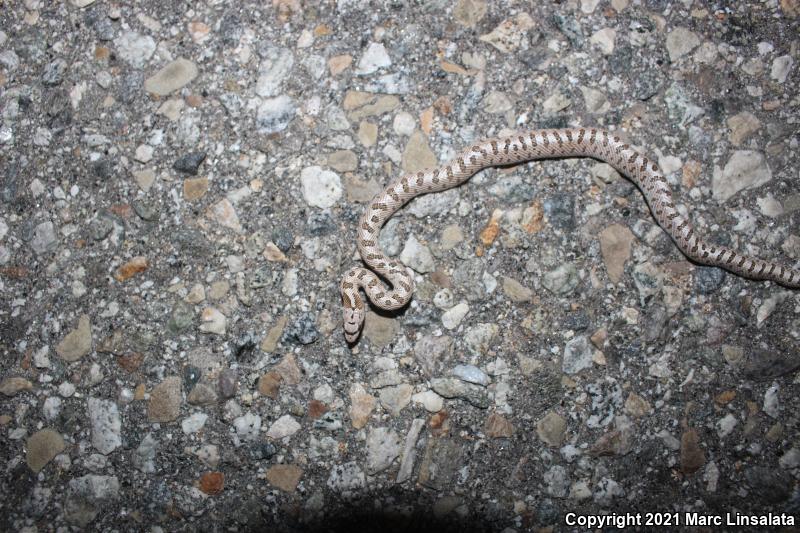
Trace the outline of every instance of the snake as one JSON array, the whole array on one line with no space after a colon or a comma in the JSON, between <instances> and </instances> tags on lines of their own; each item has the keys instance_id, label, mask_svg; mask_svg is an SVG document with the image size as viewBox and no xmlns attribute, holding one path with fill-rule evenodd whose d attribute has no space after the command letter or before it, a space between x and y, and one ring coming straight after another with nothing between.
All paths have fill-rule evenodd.
<instances>
[{"instance_id":1,"label":"snake","mask_svg":"<svg viewBox=\"0 0 800 533\"><path fill-rule=\"evenodd\" d=\"M367 309L359 291L363 290L373 305L384 310L398 310L410 301L414 288L414 280L408 268L399 260L387 257L378 245L379 232L389 218L414 197L446 190L460 185L477 172L488 167L512 165L533 160L585 157L608 163L633 182L641 191L658 225L668 233L681 252L690 260L699 264L721 268L743 277L755 280L769 280L792 289L800 289L800 271L777 263L747 256L727 247L707 243L696 234L689 220L680 214L675 205L669 184L657 164L612 132L601 129L570 128L547 130L537 129L482 141L461 152L443 166L401 175L374 197L360 218L357 229L357 246L361 257L369 268L355 267L346 272L340 284L343 309L344 337L349 344L356 343L364 324Z\"/></svg>"}]
</instances>

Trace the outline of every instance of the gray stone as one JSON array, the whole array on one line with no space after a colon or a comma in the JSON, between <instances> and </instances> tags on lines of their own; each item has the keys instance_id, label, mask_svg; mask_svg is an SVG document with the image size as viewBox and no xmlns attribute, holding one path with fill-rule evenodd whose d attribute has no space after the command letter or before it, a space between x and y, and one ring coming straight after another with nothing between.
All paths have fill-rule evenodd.
<instances>
[{"instance_id":1,"label":"gray stone","mask_svg":"<svg viewBox=\"0 0 800 533\"><path fill-rule=\"evenodd\" d=\"M458 204L459 196L457 189L450 189L440 193L423 195L415 198L410 202L408 210L413 215L418 218L424 218L430 216L440 216L446 214L454 206Z\"/></svg>"},{"instance_id":2,"label":"gray stone","mask_svg":"<svg viewBox=\"0 0 800 533\"><path fill-rule=\"evenodd\" d=\"M469 305L465 302L461 302L442 314L442 323L445 328L452 330L458 327L458 326L465 317L469 311Z\"/></svg>"},{"instance_id":3,"label":"gray stone","mask_svg":"<svg viewBox=\"0 0 800 533\"><path fill-rule=\"evenodd\" d=\"M54 224L50 221L45 221L36 226L33 233L33 237L30 242L31 248L38 254L43 254L54 250L58 243L58 237L57 237Z\"/></svg>"},{"instance_id":4,"label":"gray stone","mask_svg":"<svg viewBox=\"0 0 800 533\"><path fill-rule=\"evenodd\" d=\"M543 480L546 485L545 491L552 497L563 498L567 496L570 484L570 480L567 471L563 466L555 465L550 468L543 476Z\"/></svg>"},{"instance_id":5,"label":"gray stone","mask_svg":"<svg viewBox=\"0 0 800 533\"><path fill-rule=\"evenodd\" d=\"M372 475L387 469L399 455L401 450L401 441L399 435L393 430L389 428L374 428L369 431L366 442L367 458L367 471Z\"/></svg>"},{"instance_id":6,"label":"gray stone","mask_svg":"<svg viewBox=\"0 0 800 533\"><path fill-rule=\"evenodd\" d=\"M316 317L311 313L304 313L289 323L283 332L282 341L295 344L306 345L315 342L319 336L316 326Z\"/></svg>"},{"instance_id":7,"label":"gray stone","mask_svg":"<svg viewBox=\"0 0 800 533\"><path fill-rule=\"evenodd\" d=\"M359 466L356 462L350 462L334 466L330 473L326 484L331 491L345 498L353 497L366 488L367 484L366 476Z\"/></svg>"},{"instance_id":8,"label":"gray stone","mask_svg":"<svg viewBox=\"0 0 800 533\"><path fill-rule=\"evenodd\" d=\"M183 155L176 159L172 166L177 171L194 176L198 174L199 168L207 156L206 151L193 151Z\"/></svg>"},{"instance_id":9,"label":"gray stone","mask_svg":"<svg viewBox=\"0 0 800 533\"><path fill-rule=\"evenodd\" d=\"M118 56L129 63L135 68L141 69L153 55L156 48L156 44L153 38L149 36L144 36L132 31L125 31L115 41Z\"/></svg>"},{"instance_id":10,"label":"gray stone","mask_svg":"<svg viewBox=\"0 0 800 533\"><path fill-rule=\"evenodd\" d=\"M196 433L202 429L207 421L208 417L205 413L200 412L194 413L181 421L181 427L184 434L188 435Z\"/></svg>"},{"instance_id":11,"label":"gray stone","mask_svg":"<svg viewBox=\"0 0 800 533\"><path fill-rule=\"evenodd\" d=\"M784 83L786 80L791 70L793 63L793 58L789 55L783 55L774 59L771 68L770 77L780 83Z\"/></svg>"},{"instance_id":12,"label":"gray stone","mask_svg":"<svg viewBox=\"0 0 800 533\"><path fill-rule=\"evenodd\" d=\"M452 353L453 338L445 335L436 337L427 335L420 338L415 344L413 350L416 361L420 364L424 374L429 377L437 374L441 365Z\"/></svg>"},{"instance_id":13,"label":"gray stone","mask_svg":"<svg viewBox=\"0 0 800 533\"><path fill-rule=\"evenodd\" d=\"M42 77L42 83L46 85L55 86L61 84L64 73L67 69L68 65L63 59L56 59L46 65Z\"/></svg>"},{"instance_id":14,"label":"gray stone","mask_svg":"<svg viewBox=\"0 0 800 533\"><path fill-rule=\"evenodd\" d=\"M259 66L259 76L256 82L255 89L256 94L263 97L270 97L277 96L281 91L281 87L284 81L289 75L294 64L294 57L290 49L281 47L269 46L260 52L262 60Z\"/></svg>"},{"instance_id":15,"label":"gray stone","mask_svg":"<svg viewBox=\"0 0 800 533\"><path fill-rule=\"evenodd\" d=\"M587 336L579 336L570 340L565 346L562 363L562 370L567 374L575 374L584 369L592 367L593 350Z\"/></svg>"},{"instance_id":16,"label":"gray stone","mask_svg":"<svg viewBox=\"0 0 800 533\"><path fill-rule=\"evenodd\" d=\"M302 169L300 177L303 196L307 204L314 207L325 208L330 208L341 198L343 190L341 180L338 174L332 171L325 170L318 166L312 166Z\"/></svg>"},{"instance_id":17,"label":"gray stone","mask_svg":"<svg viewBox=\"0 0 800 533\"><path fill-rule=\"evenodd\" d=\"M558 193L544 200L543 206L548 222L557 228L568 231L573 229L575 225L575 200L574 196L564 193Z\"/></svg>"},{"instance_id":18,"label":"gray stone","mask_svg":"<svg viewBox=\"0 0 800 533\"><path fill-rule=\"evenodd\" d=\"M420 433L425 424L425 420L418 418L412 421L411 426L406 437L401 456L401 462L395 483L402 483L410 479L413 469L416 452L416 443Z\"/></svg>"},{"instance_id":19,"label":"gray stone","mask_svg":"<svg viewBox=\"0 0 800 533\"><path fill-rule=\"evenodd\" d=\"M412 234L408 238L400 255L400 260L405 264L417 272L422 273L428 273L435 271L435 265L433 257L429 248L418 241L416 237Z\"/></svg>"},{"instance_id":20,"label":"gray stone","mask_svg":"<svg viewBox=\"0 0 800 533\"><path fill-rule=\"evenodd\" d=\"M467 349L472 355L482 355L489 350L495 337L499 331L499 326L495 324L482 323L474 326L468 329L464 336L464 342Z\"/></svg>"},{"instance_id":21,"label":"gray stone","mask_svg":"<svg viewBox=\"0 0 800 533\"><path fill-rule=\"evenodd\" d=\"M69 491L64 506L64 518L69 523L84 528L95 519L102 507L119 498L120 485L116 476L104 476L92 474L69 480Z\"/></svg>"},{"instance_id":22,"label":"gray stone","mask_svg":"<svg viewBox=\"0 0 800 533\"><path fill-rule=\"evenodd\" d=\"M388 386L380 390L379 398L382 406L393 416L398 416L402 409L406 407L410 401L413 391L413 386L404 383L394 386Z\"/></svg>"},{"instance_id":23,"label":"gray stone","mask_svg":"<svg viewBox=\"0 0 800 533\"><path fill-rule=\"evenodd\" d=\"M483 409L488 408L490 404L489 399L483 387L462 381L456 378L435 378L431 380L431 387L436 393L446 398L451 399L457 398L462 399L474 406Z\"/></svg>"},{"instance_id":24,"label":"gray stone","mask_svg":"<svg viewBox=\"0 0 800 533\"><path fill-rule=\"evenodd\" d=\"M678 27L668 33L666 40L666 45L670 58L670 60L674 62L689 53L700 44L700 40L695 33L683 27Z\"/></svg>"},{"instance_id":25,"label":"gray stone","mask_svg":"<svg viewBox=\"0 0 800 533\"><path fill-rule=\"evenodd\" d=\"M218 398L216 391L210 386L204 383L197 383L191 390L187 397L187 402L192 405L211 405L216 403Z\"/></svg>"},{"instance_id":26,"label":"gray stone","mask_svg":"<svg viewBox=\"0 0 800 533\"><path fill-rule=\"evenodd\" d=\"M457 365L451 372L452 375L463 381L483 386L488 386L491 380L484 372L474 365Z\"/></svg>"},{"instance_id":27,"label":"gray stone","mask_svg":"<svg viewBox=\"0 0 800 533\"><path fill-rule=\"evenodd\" d=\"M300 430L301 426L292 416L287 414L281 417L272 424L267 432L267 436L273 439L279 439L293 435Z\"/></svg>"},{"instance_id":28,"label":"gray stone","mask_svg":"<svg viewBox=\"0 0 800 533\"><path fill-rule=\"evenodd\" d=\"M400 221L396 218L391 218L382 229L379 236L378 241L380 247L387 256L392 257L396 256L401 250L402 240L398 232L400 225Z\"/></svg>"},{"instance_id":29,"label":"gray stone","mask_svg":"<svg viewBox=\"0 0 800 533\"><path fill-rule=\"evenodd\" d=\"M383 44L372 42L367 48L359 61L356 73L360 75L370 74L382 68L391 66L391 60Z\"/></svg>"},{"instance_id":30,"label":"gray stone","mask_svg":"<svg viewBox=\"0 0 800 533\"><path fill-rule=\"evenodd\" d=\"M622 498L625 494L624 489L615 481L609 478L603 477L597 484L593 492L593 498L596 503L602 506L607 506L611 504L615 498Z\"/></svg>"},{"instance_id":31,"label":"gray stone","mask_svg":"<svg viewBox=\"0 0 800 533\"><path fill-rule=\"evenodd\" d=\"M764 156L761 152L749 150L738 150L732 154L721 173L715 171L712 181L712 195L718 202L723 203L740 191L749 188L758 187L772 180L772 174Z\"/></svg>"},{"instance_id":32,"label":"gray stone","mask_svg":"<svg viewBox=\"0 0 800 533\"><path fill-rule=\"evenodd\" d=\"M565 263L546 273L542 278L542 285L549 291L554 294L562 296L571 293L577 287L579 280L577 269L573 263Z\"/></svg>"},{"instance_id":33,"label":"gray stone","mask_svg":"<svg viewBox=\"0 0 800 533\"><path fill-rule=\"evenodd\" d=\"M155 473L156 469L155 462L158 442L151 433L148 433L142 440L132 456L132 461L135 468L146 474Z\"/></svg>"},{"instance_id":34,"label":"gray stone","mask_svg":"<svg viewBox=\"0 0 800 533\"><path fill-rule=\"evenodd\" d=\"M166 96L175 91L179 90L197 77L199 71L195 63L182 57L167 64L154 75L146 80L144 85L146 90L151 93L161 96Z\"/></svg>"},{"instance_id":35,"label":"gray stone","mask_svg":"<svg viewBox=\"0 0 800 533\"><path fill-rule=\"evenodd\" d=\"M107 455L122 445L121 432L121 420L118 407L113 401L96 398L88 398L88 413L92 430L92 445L101 453Z\"/></svg>"},{"instance_id":36,"label":"gray stone","mask_svg":"<svg viewBox=\"0 0 800 533\"><path fill-rule=\"evenodd\" d=\"M726 277L725 271L720 268L715 267L697 266L696 265L694 273L694 289L701 294L710 294L716 292L722 285Z\"/></svg>"},{"instance_id":37,"label":"gray stone","mask_svg":"<svg viewBox=\"0 0 800 533\"><path fill-rule=\"evenodd\" d=\"M671 120L678 123L682 126L686 126L705 114L705 110L694 103L687 94L685 90L678 82L674 82L666 91L664 95L664 100Z\"/></svg>"},{"instance_id":38,"label":"gray stone","mask_svg":"<svg viewBox=\"0 0 800 533\"><path fill-rule=\"evenodd\" d=\"M237 436L242 441L252 441L256 440L260 437L260 433L262 422L261 417L250 412L249 412L241 416L236 417L233 421L233 426Z\"/></svg>"},{"instance_id":39,"label":"gray stone","mask_svg":"<svg viewBox=\"0 0 800 533\"><path fill-rule=\"evenodd\" d=\"M282 131L287 128L295 116L296 108L293 100L288 95L281 95L274 98L268 98L263 100L256 110L256 125L260 133L267 135Z\"/></svg>"}]
</instances>

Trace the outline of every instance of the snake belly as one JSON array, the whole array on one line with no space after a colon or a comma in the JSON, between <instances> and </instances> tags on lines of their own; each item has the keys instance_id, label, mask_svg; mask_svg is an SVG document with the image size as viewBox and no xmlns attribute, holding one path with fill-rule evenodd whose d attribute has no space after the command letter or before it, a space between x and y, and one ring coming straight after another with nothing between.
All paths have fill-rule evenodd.
<instances>
[{"instance_id":1,"label":"snake belly","mask_svg":"<svg viewBox=\"0 0 800 533\"><path fill-rule=\"evenodd\" d=\"M401 207L416 196L445 190L461 184L478 171L487 167L514 164L532 160L554 158L588 157L608 163L630 179L641 191L657 223L667 232L684 255L695 263L722 268L740 276L756 280L769 280L794 289L800 288L800 271L776 263L747 256L725 247L707 243L696 235L689 221L677 212L667 181L655 162L642 155L618 137L602 129L572 128L520 132L507 137L482 141L465 150L443 166L401 176L374 198L360 219L357 230L357 245L362 258L369 268L358 267L348 270L341 281L345 338L350 343L357 342L365 317L365 304L359 293L361 288L375 307L387 310L398 309L407 304L413 293L414 281L404 264L385 255L378 246L378 238L381 227ZM382 279L390 283L388 288Z\"/></svg>"}]
</instances>

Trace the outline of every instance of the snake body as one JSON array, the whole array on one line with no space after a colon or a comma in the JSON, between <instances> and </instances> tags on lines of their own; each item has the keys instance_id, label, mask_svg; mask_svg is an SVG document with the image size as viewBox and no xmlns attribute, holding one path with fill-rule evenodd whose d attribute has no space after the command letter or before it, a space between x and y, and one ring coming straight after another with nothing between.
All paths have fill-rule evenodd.
<instances>
[{"instance_id":1,"label":"snake body","mask_svg":"<svg viewBox=\"0 0 800 533\"><path fill-rule=\"evenodd\" d=\"M465 150L442 167L401 176L375 197L361 218L357 230L357 244L362 258L370 269L359 267L348 270L341 282L345 339L352 344L358 339L365 317L365 305L358 291L361 287L375 306L387 310L401 309L410 299L414 288L414 280L401 262L387 257L378 246L378 238L381 227L403 205L418 195L446 190L462 183L478 171L487 167L514 164L531 160L552 158L589 157L606 162L628 177L642 192L657 222L670 236L685 256L697 263L719 267L741 276L757 280L770 280L790 288L800 288L800 271L772 262L746 256L728 248L707 243L696 235L689 221L680 214L673 202L671 190L656 163L641 154L614 134L601 129L576 128L569 129L525 131L508 137L483 141ZM387 288L376 273L392 285Z\"/></svg>"}]
</instances>

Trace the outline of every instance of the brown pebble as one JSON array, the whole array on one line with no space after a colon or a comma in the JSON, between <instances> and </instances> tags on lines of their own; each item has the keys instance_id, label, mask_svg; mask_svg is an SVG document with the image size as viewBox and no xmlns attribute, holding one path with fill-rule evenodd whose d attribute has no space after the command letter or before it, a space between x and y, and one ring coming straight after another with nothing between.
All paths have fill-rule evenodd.
<instances>
[{"instance_id":1,"label":"brown pebble","mask_svg":"<svg viewBox=\"0 0 800 533\"><path fill-rule=\"evenodd\" d=\"M35 433L28 438L26 444L26 462L33 472L39 473L46 464L65 449L65 443L60 433L50 428L45 428Z\"/></svg>"},{"instance_id":2,"label":"brown pebble","mask_svg":"<svg viewBox=\"0 0 800 533\"><path fill-rule=\"evenodd\" d=\"M126 281L135 275L144 271L148 268L149 264L146 258L142 256L137 256L118 268L114 275L115 279L120 282Z\"/></svg>"},{"instance_id":3,"label":"brown pebble","mask_svg":"<svg viewBox=\"0 0 800 533\"><path fill-rule=\"evenodd\" d=\"M278 398L280 386L282 379L281 375L274 371L271 371L261 376L258 382L258 390L261 395L268 397L274 400Z\"/></svg>"},{"instance_id":4,"label":"brown pebble","mask_svg":"<svg viewBox=\"0 0 800 533\"><path fill-rule=\"evenodd\" d=\"M183 197L188 201L194 201L203 197L207 193L209 186L208 178L203 177L199 178L185 179L183 183Z\"/></svg>"},{"instance_id":5,"label":"brown pebble","mask_svg":"<svg viewBox=\"0 0 800 533\"><path fill-rule=\"evenodd\" d=\"M689 475L700 469L705 463L705 454L700 446L698 432L693 428L689 428L682 434L681 439L680 457L681 465L681 470L684 474Z\"/></svg>"},{"instance_id":6,"label":"brown pebble","mask_svg":"<svg viewBox=\"0 0 800 533\"><path fill-rule=\"evenodd\" d=\"M131 373L135 372L141 365L144 359L144 354L136 352L132 352L124 355L117 356L117 361L118 365L128 372Z\"/></svg>"},{"instance_id":7,"label":"brown pebble","mask_svg":"<svg viewBox=\"0 0 800 533\"><path fill-rule=\"evenodd\" d=\"M29 273L28 269L24 267L14 266L16 267L10 267L0 268L0 276L2 276L11 279L20 279L27 278Z\"/></svg>"},{"instance_id":8,"label":"brown pebble","mask_svg":"<svg viewBox=\"0 0 800 533\"><path fill-rule=\"evenodd\" d=\"M487 418L484 428L485 433L491 438L509 438L513 435L514 429L513 425L503 416L497 413L492 413Z\"/></svg>"},{"instance_id":9,"label":"brown pebble","mask_svg":"<svg viewBox=\"0 0 800 533\"><path fill-rule=\"evenodd\" d=\"M309 401L308 410L308 416L312 419L317 419L321 416L328 411L328 406L324 403L320 401L313 399Z\"/></svg>"},{"instance_id":10,"label":"brown pebble","mask_svg":"<svg viewBox=\"0 0 800 533\"><path fill-rule=\"evenodd\" d=\"M103 61L110 57L110 48L103 46L96 46L94 53L95 59Z\"/></svg>"},{"instance_id":11,"label":"brown pebble","mask_svg":"<svg viewBox=\"0 0 800 533\"><path fill-rule=\"evenodd\" d=\"M272 466L267 472L266 477L269 483L279 489L285 492L293 492L296 488L303 474L303 470L299 467L295 465L288 465L280 464Z\"/></svg>"},{"instance_id":12,"label":"brown pebble","mask_svg":"<svg viewBox=\"0 0 800 533\"><path fill-rule=\"evenodd\" d=\"M722 392L716 396L714 400L717 405L721 407L726 405L732 401L736 396L736 392L733 390L728 390Z\"/></svg>"},{"instance_id":13,"label":"brown pebble","mask_svg":"<svg viewBox=\"0 0 800 533\"><path fill-rule=\"evenodd\" d=\"M0 392L7 396L13 396L22 391L31 390L34 385L28 380L21 377L9 377L0 382Z\"/></svg>"},{"instance_id":14,"label":"brown pebble","mask_svg":"<svg viewBox=\"0 0 800 533\"><path fill-rule=\"evenodd\" d=\"M199 487L201 491L209 495L215 495L221 493L224 488L224 474L220 472L209 472L202 475L199 480Z\"/></svg>"},{"instance_id":15,"label":"brown pebble","mask_svg":"<svg viewBox=\"0 0 800 533\"><path fill-rule=\"evenodd\" d=\"M444 272L440 270L436 270L430 274L431 281L437 285L444 288L452 288L452 283L450 277Z\"/></svg>"}]
</instances>

